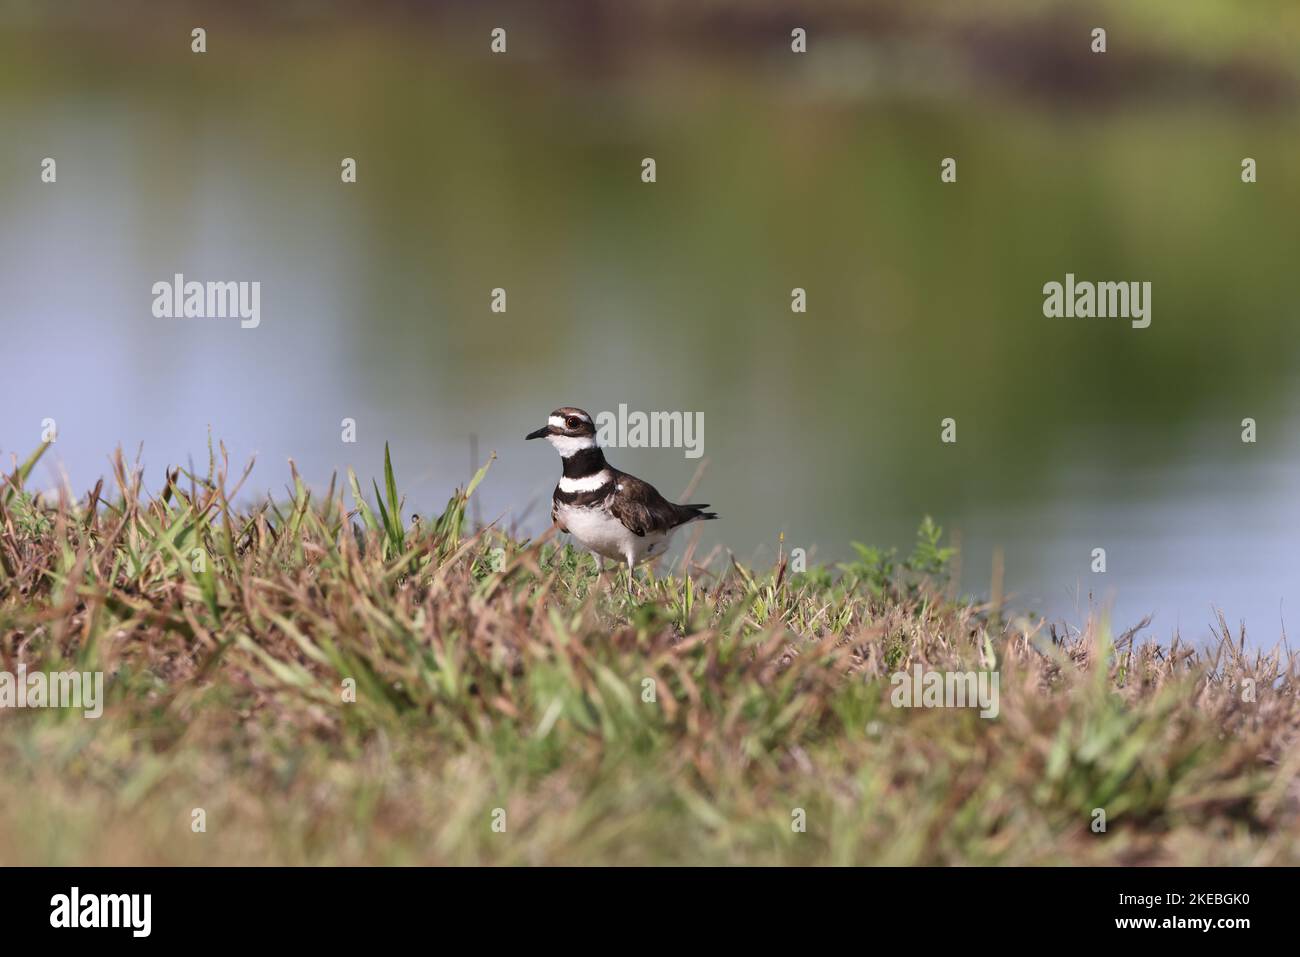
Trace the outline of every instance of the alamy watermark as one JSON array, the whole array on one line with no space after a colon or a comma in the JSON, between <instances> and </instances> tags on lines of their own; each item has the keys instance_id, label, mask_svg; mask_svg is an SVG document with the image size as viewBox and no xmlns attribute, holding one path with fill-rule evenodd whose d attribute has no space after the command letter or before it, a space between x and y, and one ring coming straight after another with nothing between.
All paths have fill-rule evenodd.
<instances>
[{"instance_id":1,"label":"alamy watermark","mask_svg":"<svg viewBox=\"0 0 1300 957\"><path fill-rule=\"evenodd\" d=\"M82 893L79 887L73 886L68 894L56 894L51 899L50 926L54 928L119 928L130 929L133 937L143 938L151 935L151 893L105 894Z\"/></svg>"},{"instance_id":2,"label":"alamy watermark","mask_svg":"<svg viewBox=\"0 0 1300 957\"><path fill-rule=\"evenodd\" d=\"M19 664L17 674L0 670L0 708L67 708L82 709L84 718L97 719L103 714L103 672L28 672L25 664Z\"/></svg>"},{"instance_id":3,"label":"alamy watermark","mask_svg":"<svg viewBox=\"0 0 1300 957\"><path fill-rule=\"evenodd\" d=\"M260 281L186 281L183 274L174 274L173 280L155 282L152 287L154 298L151 311L156 318L238 318L242 329L257 328L260 323Z\"/></svg>"},{"instance_id":4,"label":"alamy watermark","mask_svg":"<svg viewBox=\"0 0 1300 957\"><path fill-rule=\"evenodd\" d=\"M918 662L910 672L897 672L890 677L892 688L890 699L893 707L956 708L979 708L980 718L995 719L1000 711L1000 676L998 671L937 672L924 670Z\"/></svg>"},{"instance_id":5,"label":"alamy watermark","mask_svg":"<svg viewBox=\"0 0 1300 957\"><path fill-rule=\"evenodd\" d=\"M1073 273L1067 273L1064 284L1054 281L1047 282L1042 289L1044 296L1043 315L1050 318L1119 318L1130 319L1133 328L1147 328L1151 323L1151 282L1104 282L1076 281Z\"/></svg>"},{"instance_id":6,"label":"alamy watermark","mask_svg":"<svg viewBox=\"0 0 1300 957\"><path fill-rule=\"evenodd\" d=\"M604 447L617 448L682 448L686 458L699 458L703 453L703 412L663 411L646 412L634 410L629 412L627 404L621 403L617 412L601 411L595 417L598 443Z\"/></svg>"}]
</instances>

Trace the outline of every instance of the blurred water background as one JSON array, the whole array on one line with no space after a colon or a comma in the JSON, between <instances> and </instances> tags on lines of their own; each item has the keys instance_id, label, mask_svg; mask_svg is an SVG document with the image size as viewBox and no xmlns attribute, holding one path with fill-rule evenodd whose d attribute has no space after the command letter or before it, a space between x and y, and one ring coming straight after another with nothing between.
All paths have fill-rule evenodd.
<instances>
[{"instance_id":1,"label":"blurred water background","mask_svg":"<svg viewBox=\"0 0 1300 957\"><path fill-rule=\"evenodd\" d=\"M540 532L559 465L550 450L521 440L556 405L702 412L707 467L696 497L721 511L700 544L771 562L779 533L820 561L848 559L851 540L906 548L924 513L960 535L962 586L987 595L999 563L1012 604L1078 623L1091 604L1112 606L1119 627L1152 612L1157 635L1203 639L1215 605L1267 647L1299 612L1300 451L1296 273L1300 255L1300 7L1285 3L840 3L556 3L0 4L0 455L26 457L52 417L60 437L37 477L84 492L107 468L113 447L142 448L148 487L159 488L165 465L205 460L209 429L239 462L258 455L249 491L282 491L291 456L314 487L345 466L376 475L387 439L412 511L434 511L470 472L470 440L500 456L482 490L481 515ZM1082 279L1151 281L1153 324L1043 318L1041 286L1070 272ZM180 273L191 279L260 281L262 324L153 318L151 284ZM676 449L611 452L611 460L677 496L699 466ZM809 53L790 53L791 27L809 29ZM1109 52L1091 55L1089 30L1107 27ZM940 159L958 159L958 183L939 184ZM508 54L489 52L492 27L508 28ZM339 183L342 157L358 159L358 183ZM191 27L208 29L208 53L190 53ZM939 421L957 419L958 443L940 444ZM1259 161L1258 185L1239 180L1245 156ZM794 286L808 289L808 314L790 312ZM657 159L658 183L639 181L644 156ZM508 312L489 311L492 288L508 290ZM56 186L38 177L45 156L58 160ZM1107 549L1107 573L1090 572L1093 548ZM1257 444L1239 439L1246 416L1258 420ZM357 420L357 443L340 441L343 418Z\"/></svg>"}]
</instances>

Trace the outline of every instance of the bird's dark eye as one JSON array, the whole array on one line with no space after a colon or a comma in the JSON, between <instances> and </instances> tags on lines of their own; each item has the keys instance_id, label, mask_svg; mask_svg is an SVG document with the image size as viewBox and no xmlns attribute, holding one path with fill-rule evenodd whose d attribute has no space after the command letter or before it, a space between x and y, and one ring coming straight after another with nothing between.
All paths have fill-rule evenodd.
<instances>
[{"instance_id":1,"label":"bird's dark eye","mask_svg":"<svg viewBox=\"0 0 1300 957\"><path fill-rule=\"evenodd\" d=\"M568 427L572 429L576 429L581 425L581 420L575 416L570 416L567 420Z\"/></svg>"}]
</instances>

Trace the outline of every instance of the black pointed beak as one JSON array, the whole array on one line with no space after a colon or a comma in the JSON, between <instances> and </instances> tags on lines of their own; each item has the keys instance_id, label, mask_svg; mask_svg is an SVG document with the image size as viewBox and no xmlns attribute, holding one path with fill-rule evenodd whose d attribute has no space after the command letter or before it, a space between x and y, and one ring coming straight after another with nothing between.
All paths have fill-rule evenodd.
<instances>
[{"instance_id":1,"label":"black pointed beak","mask_svg":"<svg viewBox=\"0 0 1300 957\"><path fill-rule=\"evenodd\" d=\"M530 440L545 437L550 433L550 425L538 429L530 433L525 436L526 440Z\"/></svg>"}]
</instances>

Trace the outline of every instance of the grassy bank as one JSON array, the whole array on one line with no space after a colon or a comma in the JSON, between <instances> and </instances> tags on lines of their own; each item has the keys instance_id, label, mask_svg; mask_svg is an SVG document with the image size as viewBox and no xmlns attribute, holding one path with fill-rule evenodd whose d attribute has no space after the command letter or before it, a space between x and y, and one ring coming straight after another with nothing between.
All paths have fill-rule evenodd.
<instances>
[{"instance_id":1,"label":"grassy bank","mask_svg":"<svg viewBox=\"0 0 1300 957\"><path fill-rule=\"evenodd\" d=\"M529 543L465 527L466 493L457 492L437 519L404 512L391 469L366 491L352 476L313 496L296 477L281 500L239 507L241 480L217 453L203 475L174 470L152 495L119 455L113 477L77 501L37 499L22 489L32 461L8 476L0 497L0 671L105 671L106 705L98 720L71 710L0 710L0 863L788 863L807 864L1300 863L1296 660L1279 652L1247 654L1224 622L1205 652L1110 632L1099 620L1069 634L958 598L945 584L951 555L927 521L909 557L862 548L858 562L836 568L746 568L722 556L688 556L691 573L640 577L630 598L611 573L597 586L592 560L547 538ZM890 676L919 664L932 671L997 671L1001 693L997 718L981 719L974 709L894 708Z\"/></svg>"}]
</instances>

